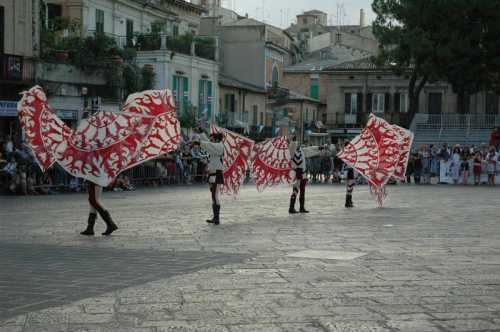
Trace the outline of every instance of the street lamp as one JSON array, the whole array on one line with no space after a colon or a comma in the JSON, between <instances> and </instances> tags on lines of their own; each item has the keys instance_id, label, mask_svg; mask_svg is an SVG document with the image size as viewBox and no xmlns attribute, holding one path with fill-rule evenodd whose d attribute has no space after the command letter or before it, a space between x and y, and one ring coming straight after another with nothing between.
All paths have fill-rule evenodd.
<instances>
[{"instance_id":1,"label":"street lamp","mask_svg":"<svg viewBox=\"0 0 500 332\"><path fill-rule=\"evenodd\" d=\"M85 112L87 111L88 103L88 98L87 100L88 94L88 88L86 87L82 87L81 90L81 94L83 98L83 107L82 118L86 117L86 116Z\"/></svg>"}]
</instances>

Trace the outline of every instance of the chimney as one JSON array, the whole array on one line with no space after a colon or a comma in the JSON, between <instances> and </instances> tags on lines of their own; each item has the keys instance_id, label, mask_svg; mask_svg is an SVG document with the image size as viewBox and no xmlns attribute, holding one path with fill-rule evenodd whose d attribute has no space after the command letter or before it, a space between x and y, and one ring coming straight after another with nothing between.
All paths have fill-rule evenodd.
<instances>
[{"instance_id":1,"label":"chimney","mask_svg":"<svg viewBox=\"0 0 500 332\"><path fill-rule=\"evenodd\" d=\"M364 9L360 9L360 21L359 23L361 28L366 26L366 19Z\"/></svg>"}]
</instances>

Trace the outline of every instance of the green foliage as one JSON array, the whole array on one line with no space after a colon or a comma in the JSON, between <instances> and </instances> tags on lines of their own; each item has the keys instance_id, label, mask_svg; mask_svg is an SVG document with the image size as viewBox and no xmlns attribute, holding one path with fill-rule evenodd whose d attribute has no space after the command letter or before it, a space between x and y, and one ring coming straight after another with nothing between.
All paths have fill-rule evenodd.
<instances>
[{"instance_id":1,"label":"green foliage","mask_svg":"<svg viewBox=\"0 0 500 332\"><path fill-rule=\"evenodd\" d=\"M373 31L380 43L380 53L376 60L378 65L389 67L398 75L410 74L409 90L410 104L410 119L418 108L418 97L425 83L429 81L444 80L450 82L455 92L461 95L491 89L498 89L500 66L498 37L500 33L500 2L487 0L374 0L372 7L377 16L373 24Z\"/></svg>"},{"instance_id":2,"label":"green foliage","mask_svg":"<svg viewBox=\"0 0 500 332\"><path fill-rule=\"evenodd\" d=\"M136 65L128 64L128 63L124 65L123 72L123 87L126 95L129 95L140 90L141 86L140 87L139 72L138 68Z\"/></svg>"},{"instance_id":3,"label":"green foliage","mask_svg":"<svg viewBox=\"0 0 500 332\"><path fill-rule=\"evenodd\" d=\"M141 89L144 90L149 90L153 88L154 87L155 79L155 74L154 69L147 65L146 65L142 67L141 72Z\"/></svg>"},{"instance_id":4,"label":"green foliage","mask_svg":"<svg viewBox=\"0 0 500 332\"><path fill-rule=\"evenodd\" d=\"M191 107L188 107L187 111L182 114L179 119L180 124L182 128L193 128L197 126L197 107L193 106L189 106Z\"/></svg>"}]
</instances>

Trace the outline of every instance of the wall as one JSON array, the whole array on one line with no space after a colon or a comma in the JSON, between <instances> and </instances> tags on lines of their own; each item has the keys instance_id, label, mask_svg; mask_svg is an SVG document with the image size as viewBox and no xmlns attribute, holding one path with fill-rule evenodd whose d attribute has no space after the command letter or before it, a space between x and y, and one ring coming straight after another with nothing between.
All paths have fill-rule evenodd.
<instances>
[{"instance_id":1,"label":"wall","mask_svg":"<svg viewBox=\"0 0 500 332\"><path fill-rule=\"evenodd\" d=\"M0 6L4 7L4 17L5 21L4 26L5 30L4 37L4 53L8 54L25 56L28 57L37 56L39 48L38 42L39 38L38 2L30 0L0 0Z\"/></svg>"},{"instance_id":2,"label":"wall","mask_svg":"<svg viewBox=\"0 0 500 332\"><path fill-rule=\"evenodd\" d=\"M319 35L310 39L308 44L309 46L309 52L317 51L333 45L338 44L356 49L363 50L372 54L376 54L378 51L378 42L374 39L368 38L358 35L349 33L341 32L340 35L340 42L337 42L337 31L332 31L332 32ZM369 36L367 31L367 36Z\"/></svg>"},{"instance_id":3,"label":"wall","mask_svg":"<svg viewBox=\"0 0 500 332\"><path fill-rule=\"evenodd\" d=\"M287 88L291 90L299 93L305 96L310 97L311 73L291 73L285 71L283 78L281 82L283 87ZM329 77L325 74L314 74L319 76L319 99L322 103L326 103L328 98L328 83Z\"/></svg>"},{"instance_id":4,"label":"wall","mask_svg":"<svg viewBox=\"0 0 500 332\"><path fill-rule=\"evenodd\" d=\"M199 101L199 81L204 74L209 77L205 79L212 81L213 94L212 115L219 111L219 107L218 102L219 98L218 81L219 70L216 62L196 57L179 54L178 53L171 57L172 53L168 51L163 51L139 52L137 56L137 64L141 67L146 64L152 64L156 74L155 89L173 89L173 75L178 75L177 71L183 72L182 76L188 77L189 81L189 98L192 105L198 107Z\"/></svg>"},{"instance_id":5,"label":"wall","mask_svg":"<svg viewBox=\"0 0 500 332\"><path fill-rule=\"evenodd\" d=\"M225 28L221 31L221 59L222 67L221 71L232 77L236 77L240 80L260 87L265 88L265 46L263 28L259 26L255 27L238 27L233 26Z\"/></svg>"},{"instance_id":6,"label":"wall","mask_svg":"<svg viewBox=\"0 0 500 332\"><path fill-rule=\"evenodd\" d=\"M95 10L99 9L104 11L104 32L121 36L126 36L126 20L129 19L134 22L134 32L138 32L147 33L151 31L151 23L158 20L166 22L166 33L172 33L172 25L174 21L180 19L178 23L179 31L181 35L193 30L197 32L199 29L200 19L200 15L180 7L170 5L169 10L177 14L178 16L173 15L149 6L144 7L135 1L127 0L49 0L46 2L63 4L63 15L80 19L83 24L83 32L91 32L95 31Z\"/></svg>"},{"instance_id":7,"label":"wall","mask_svg":"<svg viewBox=\"0 0 500 332\"><path fill-rule=\"evenodd\" d=\"M398 77L388 73L359 73L354 72L348 73L336 72L330 72L327 81L327 125L331 126L336 124L336 114L343 115L345 106L344 103L344 93L391 93L390 112L395 105L392 98L395 92L407 93L408 84L408 80L403 77ZM428 108L428 94L432 92L442 92L442 113L454 113L456 109L456 97L449 85L443 83L427 84L421 93L419 103L419 113L426 113ZM364 98L363 103L363 109L366 114L366 101Z\"/></svg>"},{"instance_id":8,"label":"wall","mask_svg":"<svg viewBox=\"0 0 500 332\"><path fill-rule=\"evenodd\" d=\"M257 123L257 125L263 125L264 123L260 121L261 117L262 119L266 118L264 117L266 106L266 95L257 93L247 92L246 95L245 106L245 110L249 112L249 124L254 126L254 123ZM257 118L255 122L253 116L253 107L257 105Z\"/></svg>"},{"instance_id":9,"label":"wall","mask_svg":"<svg viewBox=\"0 0 500 332\"><path fill-rule=\"evenodd\" d=\"M248 125L253 127L254 123L253 112L253 107L257 105L257 117L256 121L257 125L262 125L264 121L261 122L260 119L265 119L266 95L262 93L256 93L233 87L219 86L219 96L220 112L226 112L224 103L226 94L234 94L235 98L236 108L235 110L236 116L239 120L241 117L241 113L246 112L248 113Z\"/></svg>"}]
</instances>

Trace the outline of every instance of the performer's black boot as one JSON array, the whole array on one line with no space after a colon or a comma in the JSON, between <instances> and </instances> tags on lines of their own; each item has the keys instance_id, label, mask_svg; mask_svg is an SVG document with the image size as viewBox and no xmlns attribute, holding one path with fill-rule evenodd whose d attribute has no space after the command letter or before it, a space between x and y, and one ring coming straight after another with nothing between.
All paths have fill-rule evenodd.
<instances>
[{"instance_id":1,"label":"performer's black boot","mask_svg":"<svg viewBox=\"0 0 500 332\"><path fill-rule=\"evenodd\" d=\"M290 214L294 214L298 213L295 209L296 196L292 194L291 198L290 199L290 203L289 212Z\"/></svg>"},{"instance_id":2,"label":"performer's black boot","mask_svg":"<svg viewBox=\"0 0 500 332\"><path fill-rule=\"evenodd\" d=\"M213 213L213 219L209 219L205 221L208 223L212 223L216 225L219 225L220 223L219 215L220 211L220 205L214 204L212 205Z\"/></svg>"},{"instance_id":3,"label":"performer's black boot","mask_svg":"<svg viewBox=\"0 0 500 332\"><path fill-rule=\"evenodd\" d=\"M79 234L83 235L92 236L94 235L94 227L96 220L97 216L98 215L94 213L90 213L88 219L88 224L86 230L83 231Z\"/></svg>"},{"instance_id":4,"label":"performer's black boot","mask_svg":"<svg viewBox=\"0 0 500 332\"><path fill-rule=\"evenodd\" d=\"M348 194L346 194L346 198L345 207L348 208L352 208L353 206L352 199L352 195Z\"/></svg>"},{"instance_id":5,"label":"performer's black boot","mask_svg":"<svg viewBox=\"0 0 500 332\"><path fill-rule=\"evenodd\" d=\"M105 236L111 235L114 231L118 229L117 225L114 223L109 212L108 211L101 208L102 209L98 209L98 211L101 217L104 221L106 225L106 229L104 233L101 234Z\"/></svg>"},{"instance_id":6,"label":"performer's black boot","mask_svg":"<svg viewBox=\"0 0 500 332\"><path fill-rule=\"evenodd\" d=\"M302 213L309 213L309 211L305 209L305 198L306 197L303 196L299 197L300 208L299 212Z\"/></svg>"},{"instance_id":7,"label":"performer's black boot","mask_svg":"<svg viewBox=\"0 0 500 332\"><path fill-rule=\"evenodd\" d=\"M215 214L214 223L215 225L219 225L220 223L220 210L221 206L220 205L216 205L215 208Z\"/></svg>"}]
</instances>

